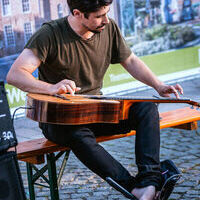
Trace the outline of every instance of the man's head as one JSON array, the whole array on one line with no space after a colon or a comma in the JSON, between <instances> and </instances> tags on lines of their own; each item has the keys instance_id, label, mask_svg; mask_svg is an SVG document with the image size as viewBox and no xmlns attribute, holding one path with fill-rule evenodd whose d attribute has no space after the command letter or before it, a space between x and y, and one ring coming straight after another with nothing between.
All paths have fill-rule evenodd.
<instances>
[{"instance_id":1,"label":"man's head","mask_svg":"<svg viewBox=\"0 0 200 200\"><path fill-rule=\"evenodd\" d=\"M67 0L68 5L73 16L74 14L74 9L76 9L83 13L84 13L85 17L88 18L89 14L93 12L99 11L102 7L107 6L108 6L114 1L112 0Z\"/></svg>"},{"instance_id":2,"label":"man's head","mask_svg":"<svg viewBox=\"0 0 200 200\"><path fill-rule=\"evenodd\" d=\"M98 33L102 31L105 27L105 25L109 23L109 20L107 15L110 9L110 6L109 6L112 2L114 0L67 0L68 2L69 7L72 14L77 20L81 26L84 30L89 31L94 33Z\"/></svg>"}]
</instances>

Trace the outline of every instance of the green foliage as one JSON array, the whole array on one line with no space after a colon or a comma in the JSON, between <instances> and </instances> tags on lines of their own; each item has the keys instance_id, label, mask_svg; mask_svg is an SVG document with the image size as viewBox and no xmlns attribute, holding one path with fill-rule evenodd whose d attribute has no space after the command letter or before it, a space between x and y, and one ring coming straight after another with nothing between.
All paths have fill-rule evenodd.
<instances>
[{"instance_id":1,"label":"green foliage","mask_svg":"<svg viewBox=\"0 0 200 200\"><path fill-rule=\"evenodd\" d=\"M135 0L134 3L135 3L135 7L136 9L145 7L145 3L147 3L143 0Z\"/></svg>"},{"instance_id":2,"label":"green foliage","mask_svg":"<svg viewBox=\"0 0 200 200\"><path fill-rule=\"evenodd\" d=\"M192 29L190 28L192 27L184 27L182 35L183 35L183 38L185 42L187 42L191 41L195 39L195 35Z\"/></svg>"},{"instance_id":3,"label":"green foliage","mask_svg":"<svg viewBox=\"0 0 200 200\"><path fill-rule=\"evenodd\" d=\"M168 36L170 40L177 40L181 39L185 42L183 43L191 41L195 39L195 34L191 27L189 26L183 26L185 27L179 26L162 25L158 25L150 29L146 29L143 36L145 40L154 40L160 37L163 37Z\"/></svg>"},{"instance_id":4,"label":"green foliage","mask_svg":"<svg viewBox=\"0 0 200 200\"><path fill-rule=\"evenodd\" d=\"M147 40L153 40L157 38L162 37L164 36L167 30L167 25L157 25L150 29L146 29L144 33L144 39Z\"/></svg>"},{"instance_id":5,"label":"green foliage","mask_svg":"<svg viewBox=\"0 0 200 200\"><path fill-rule=\"evenodd\" d=\"M175 40L180 39L178 38L182 38L184 42L188 42L193 40L195 39L195 35L191 27L185 26L187 27L179 27L181 26L177 27L179 26L172 28L173 27L169 28L170 38L170 39Z\"/></svg>"}]
</instances>

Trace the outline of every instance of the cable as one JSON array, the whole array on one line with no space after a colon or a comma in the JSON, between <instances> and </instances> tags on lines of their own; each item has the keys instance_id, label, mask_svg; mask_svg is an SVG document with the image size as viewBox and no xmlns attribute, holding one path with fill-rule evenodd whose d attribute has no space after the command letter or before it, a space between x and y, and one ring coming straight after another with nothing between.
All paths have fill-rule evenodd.
<instances>
[{"instance_id":1,"label":"cable","mask_svg":"<svg viewBox=\"0 0 200 200\"><path fill-rule=\"evenodd\" d=\"M21 106L16 109L15 110L13 113L11 120L13 127L14 129L14 122L15 114L16 114L18 110L23 109L34 109L34 107L23 107ZM15 151L17 154L17 150L15 145L14 149L15 147Z\"/></svg>"}]
</instances>

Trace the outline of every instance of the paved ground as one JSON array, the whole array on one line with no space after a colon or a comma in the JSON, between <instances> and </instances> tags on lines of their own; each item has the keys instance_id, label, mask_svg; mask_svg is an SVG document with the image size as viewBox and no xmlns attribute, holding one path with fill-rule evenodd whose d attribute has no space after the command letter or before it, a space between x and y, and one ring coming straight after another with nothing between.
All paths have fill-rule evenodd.
<instances>
[{"instance_id":1,"label":"paved ground","mask_svg":"<svg viewBox=\"0 0 200 200\"><path fill-rule=\"evenodd\" d=\"M192 131L188 131L168 129L161 130L161 160L166 159L172 159L183 173L183 177L171 196L170 199L190 200L188 199L196 200L200 200L200 136ZM72 152L71 154L61 182L60 195L60 199L65 200L65 199L86 200L120 200L126 199L121 194L110 187L105 182L90 171L76 159ZM133 175L137 173L134 157L134 144L135 136L111 141L103 143L102 144L114 157L121 161ZM15 128L19 142L22 141L34 138L42 137L41 132L37 126L37 123L25 118L15 119ZM186 81L181 84L185 91L185 96L194 96L198 97L200 93L200 78L195 78L197 79ZM50 199L48 189L43 187L37 187L36 190L37 200L45 200ZM163 104L159 106L160 111L164 111L173 109L176 107L186 106L182 104ZM20 166L25 188L28 196L26 171L24 162L20 162ZM150 90L146 91L138 91L132 95L143 95L148 96L154 93ZM59 168L60 163L58 165Z\"/></svg>"}]
</instances>

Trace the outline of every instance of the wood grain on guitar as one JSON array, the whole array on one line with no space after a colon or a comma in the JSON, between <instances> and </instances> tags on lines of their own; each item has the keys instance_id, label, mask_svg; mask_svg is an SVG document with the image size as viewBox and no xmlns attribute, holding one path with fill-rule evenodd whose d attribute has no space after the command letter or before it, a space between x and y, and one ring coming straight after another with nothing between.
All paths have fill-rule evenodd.
<instances>
[{"instance_id":1,"label":"wood grain on guitar","mask_svg":"<svg viewBox=\"0 0 200 200\"><path fill-rule=\"evenodd\" d=\"M66 94L50 96L51 95L38 94L29 93L27 96L27 106L31 107L33 108L26 111L26 116L31 119L35 121L47 123L61 124L72 125L84 124L97 123L117 123L121 120L128 118L128 112L131 105L136 102L143 102L166 103L186 103L195 106L200 107L199 103L187 98L183 99L167 98L156 98L129 96L120 96L118 97L114 96L92 95L74 95L74 96Z\"/></svg>"}]
</instances>

